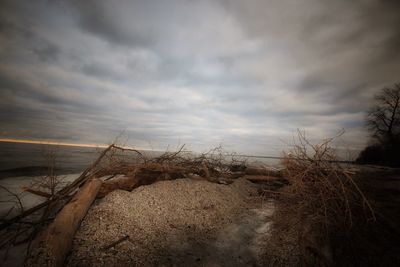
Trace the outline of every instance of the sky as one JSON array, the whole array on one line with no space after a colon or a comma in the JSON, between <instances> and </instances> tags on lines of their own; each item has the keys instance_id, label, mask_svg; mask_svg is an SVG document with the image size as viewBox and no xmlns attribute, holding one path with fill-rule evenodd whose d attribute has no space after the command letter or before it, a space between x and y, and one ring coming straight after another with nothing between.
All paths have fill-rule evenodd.
<instances>
[{"instance_id":1,"label":"sky","mask_svg":"<svg viewBox=\"0 0 400 267\"><path fill-rule=\"evenodd\" d=\"M179 0L107 1L8 1L0 0L0 138L43 140L59 142L101 144L108 143L121 134L127 144L135 147L157 149L184 144L190 149L200 152L221 144L228 150L255 155L279 155L292 141L297 129L304 130L311 141L335 135L343 129L345 133L336 144L340 147L357 150L366 145L369 136L364 125L365 112L371 104L372 98L381 88L400 81L400 1L392 0L315 0L183 1Z\"/></svg>"}]
</instances>

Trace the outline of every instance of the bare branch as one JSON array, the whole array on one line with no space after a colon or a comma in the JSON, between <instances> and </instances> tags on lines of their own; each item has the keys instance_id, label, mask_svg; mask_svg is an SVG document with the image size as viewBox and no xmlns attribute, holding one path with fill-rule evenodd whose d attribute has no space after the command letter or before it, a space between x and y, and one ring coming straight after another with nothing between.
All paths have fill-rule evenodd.
<instances>
[{"instance_id":1,"label":"bare branch","mask_svg":"<svg viewBox=\"0 0 400 267\"><path fill-rule=\"evenodd\" d=\"M375 96L375 104L367 113L367 125L374 137L378 138L378 140L382 140L387 139L392 140L399 137L400 131L400 88L399 84L396 84L392 87L387 87L383 88L381 92Z\"/></svg>"}]
</instances>

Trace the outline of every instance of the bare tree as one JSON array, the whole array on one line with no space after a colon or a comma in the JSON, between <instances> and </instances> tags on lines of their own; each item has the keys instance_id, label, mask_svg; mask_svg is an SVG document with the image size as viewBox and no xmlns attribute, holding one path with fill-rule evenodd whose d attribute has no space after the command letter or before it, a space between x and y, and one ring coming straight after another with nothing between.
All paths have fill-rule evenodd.
<instances>
[{"instance_id":1,"label":"bare tree","mask_svg":"<svg viewBox=\"0 0 400 267\"><path fill-rule=\"evenodd\" d=\"M399 137L400 133L400 83L396 83L391 87L387 87L383 88L381 92L375 96L375 105L368 111L367 120L367 124L370 130L375 138L382 142L392 142Z\"/></svg>"}]
</instances>

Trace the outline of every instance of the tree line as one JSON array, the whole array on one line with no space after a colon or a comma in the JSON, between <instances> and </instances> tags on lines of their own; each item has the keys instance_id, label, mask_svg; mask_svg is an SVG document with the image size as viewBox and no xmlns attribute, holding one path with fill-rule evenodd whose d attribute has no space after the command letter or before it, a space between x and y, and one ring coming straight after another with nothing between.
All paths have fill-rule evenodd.
<instances>
[{"instance_id":1,"label":"tree line","mask_svg":"<svg viewBox=\"0 0 400 267\"><path fill-rule=\"evenodd\" d=\"M370 143L359 155L356 162L363 164L376 164L396 167L400 167L400 83L397 83L392 86L383 88L379 93L374 96L374 103L367 112L366 119L366 124L370 134Z\"/></svg>"}]
</instances>

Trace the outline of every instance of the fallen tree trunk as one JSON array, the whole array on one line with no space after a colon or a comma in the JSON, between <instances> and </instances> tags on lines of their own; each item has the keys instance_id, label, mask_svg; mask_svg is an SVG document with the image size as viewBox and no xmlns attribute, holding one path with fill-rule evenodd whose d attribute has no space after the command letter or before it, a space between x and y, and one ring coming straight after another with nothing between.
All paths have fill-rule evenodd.
<instances>
[{"instance_id":1,"label":"fallen tree trunk","mask_svg":"<svg viewBox=\"0 0 400 267\"><path fill-rule=\"evenodd\" d=\"M84 217L95 198L101 186L102 181L98 179L91 179L85 183L85 184L78 192L69 203L65 205L54 220L37 238L29 255L25 264L27 266L63 266L64 260L72 245L72 243L75 233L79 226L81 221Z\"/></svg>"},{"instance_id":2,"label":"fallen tree trunk","mask_svg":"<svg viewBox=\"0 0 400 267\"><path fill-rule=\"evenodd\" d=\"M148 185L154 183L158 181L167 180L173 180L187 177L187 173L185 173L185 169L179 167L171 168L160 168L160 165L156 165L150 166L149 166L136 169L135 172L128 174L130 175L115 177L106 181L104 181L98 193L97 198L103 198L108 194L115 190L120 190L131 191L136 188L143 185ZM230 184L233 178L237 178L243 176L243 173L238 174L234 174L224 178L220 177L211 176L210 171L206 165L207 164L203 164L197 172L196 174L210 182L218 183L223 184Z\"/></svg>"},{"instance_id":3,"label":"fallen tree trunk","mask_svg":"<svg viewBox=\"0 0 400 267\"><path fill-rule=\"evenodd\" d=\"M138 170L130 176L126 176L118 177L112 179L104 182L103 183L98 193L97 197L101 198L105 196L109 193L115 190L120 190L131 191L139 186L151 184L157 181L164 180L171 180L184 177L179 172L173 171L165 171L149 169L141 169Z\"/></svg>"},{"instance_id":4,"label":"fallen tree trunk","mask_svg":"<svg viewBox=\"0 0 400 267\"><path fill-rule=\"evenodd\" d=\"M97 195L97 198L101 198L106 196L109 193L115 190L121 190L130 191L137 187L138 182L138 178L135 176L120 176L104 182L103 182L101 187Z\"/></svg>"}]
</instances>

